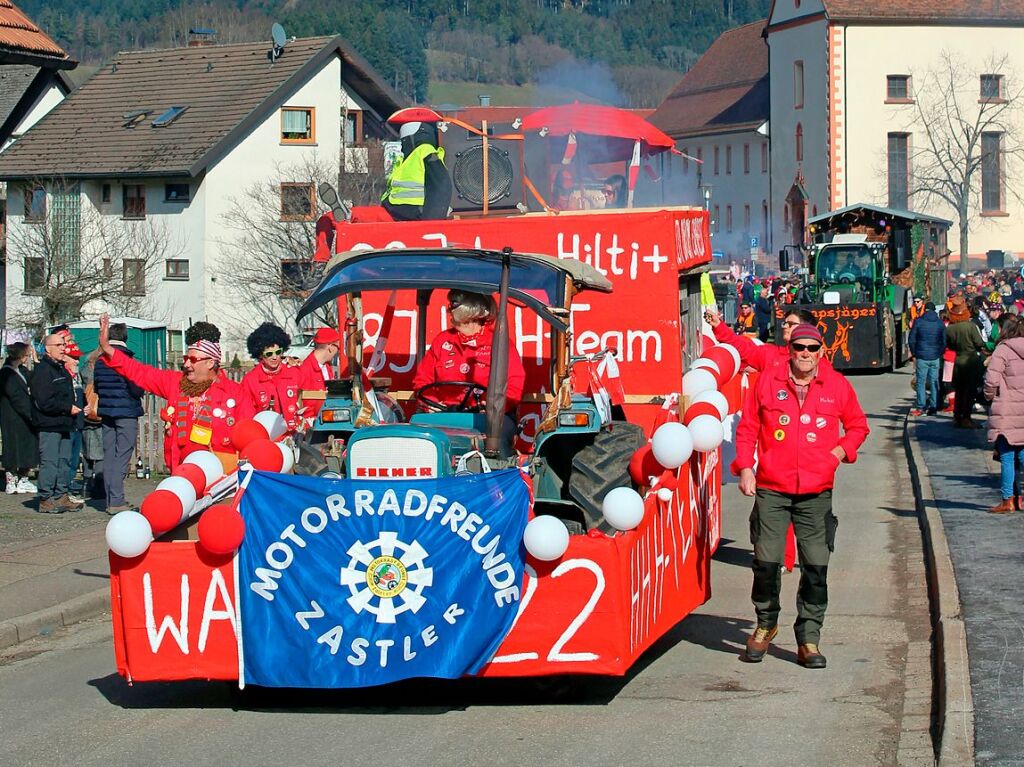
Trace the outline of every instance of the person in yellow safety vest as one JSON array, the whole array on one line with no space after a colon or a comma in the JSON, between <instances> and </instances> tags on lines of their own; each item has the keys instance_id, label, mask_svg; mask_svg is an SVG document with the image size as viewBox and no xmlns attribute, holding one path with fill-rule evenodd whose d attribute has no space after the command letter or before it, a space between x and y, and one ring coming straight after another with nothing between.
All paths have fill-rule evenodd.
<instances>
[{"instance_id":1,"label":"person in yellow safety vest","mask_svg":"<svg viewBox=\"0 0 1024 767\"><path fill-rule=\"evenodd\" d=\"M439 147L438 124L443 118L433 110L422 108L409 108L398 111L389 118L388 122L398 127L402 145L403 158L395 163L388 178L388 186L382 197L382 205L395 220L434 220L448 218L452 192L452 182L444 162L444 149Z\"/></svg>"}]
</instances>

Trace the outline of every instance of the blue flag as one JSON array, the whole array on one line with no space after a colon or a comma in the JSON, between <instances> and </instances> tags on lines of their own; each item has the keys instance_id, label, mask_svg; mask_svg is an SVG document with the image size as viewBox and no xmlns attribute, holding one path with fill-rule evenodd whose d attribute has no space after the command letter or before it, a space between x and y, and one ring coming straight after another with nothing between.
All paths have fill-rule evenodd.
<instances>
[{"instance_id":1,"label":"blue flag","mask_svg":"<svg viewBox=\"0 0 1024 767\"><path fill-rule=\"evenodd\" d=\"M337 480L254 472L239 504L247 528L237 563L242 642L242 682L264 686L333 688L377 685L413 677L455 678L476 672L491 658L511 627L517 609L524 568L523 538L529 506L529 492L519 470L428 480Z\"/></svg>"}]
</instances>

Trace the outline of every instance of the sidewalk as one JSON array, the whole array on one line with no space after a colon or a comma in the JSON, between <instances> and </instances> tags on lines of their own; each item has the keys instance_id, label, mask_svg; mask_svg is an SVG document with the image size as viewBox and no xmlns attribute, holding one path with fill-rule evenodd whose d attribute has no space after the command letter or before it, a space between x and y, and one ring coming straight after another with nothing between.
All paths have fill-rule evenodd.
<instances>
[{"instance_id":1,"label":"sidewalk","mask_svg":"<svg viewBox=\"0 0 1024 767\"><path fill-rule=\"evenodd\" d=\"M978 765L1016 765L1024 763L1024 740L1020 737L1024 706L1024 584L1024 514L992 515L985 512L999 501L999 465L991 459L992 447L986 442L986 431L954 429L950 416L912 419L908 425L908 436L918 447L927 471L921 474L930 481L934 509L938 512L956 579L962 621L966 631L970 692L973 702L975 759ZM969 711L950 711L946 721L967 718ZM947 698L957 698L956 684L947 677ZM954 657L953 649L947 645L946 658Z\"/></svg>"},{"instance_id":2,"label":"sidewalk","mask_svg":"<svg viewBox=\"0 0 1024 767\"><path fill-rule=\"evenodd\" d=\"M97 614L109 608L109 570L104 532L109 518L103 511L103 502L90 502L82 511L57 515L35 513L35 496L0 494L0 650L27 639ZM156 486L158 479L142 480L129 479L126 488L128 498L139 501Z\"/></svg>"}]
</instances>

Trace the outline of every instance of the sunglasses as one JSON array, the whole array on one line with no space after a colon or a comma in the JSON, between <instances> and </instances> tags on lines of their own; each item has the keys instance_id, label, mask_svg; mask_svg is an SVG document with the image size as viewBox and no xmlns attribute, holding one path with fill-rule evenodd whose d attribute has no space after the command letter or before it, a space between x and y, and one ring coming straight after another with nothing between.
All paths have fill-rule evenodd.
<instances>
[{"instance_id":1,"label":"sunglasses","mask_svg":"<svg viewBox=\"0 0 1024 767\"><path fill-rule=\"evenodd\" d=\"M186 355L183 360L195 365L201 362L209 361L213 358L205 357L200 357L192 355Z\"/></svg>"},{"instance_id":2,"label":"sunglasses","mask_svg":"<svg viewBox=\"0 0 1024 767\"><path fill-rule=\"evenodd\" d=\"M270 349L263 352L262 356L265 360L276 356L280 356L284 354L284 349Z\"/></svg>"},{"instance_id":3,"label":"sunglasses","mask_svg":"<svg viewBox=\"0 0 1024 767\"><path fill-rule=\"evenodd\" d=\"M821 344L814 344L792 343L789 346L795 351L806 351L814 353L818 352L821 348Z\"/></svg>"}]
</instances>

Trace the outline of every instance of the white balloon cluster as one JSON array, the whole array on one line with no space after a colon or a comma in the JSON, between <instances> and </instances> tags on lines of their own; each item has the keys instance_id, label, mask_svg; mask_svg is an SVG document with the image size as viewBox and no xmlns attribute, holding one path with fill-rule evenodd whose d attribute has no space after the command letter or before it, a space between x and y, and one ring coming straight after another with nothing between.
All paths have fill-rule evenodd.
<instances>
[{"instance_id":1,"label":"white balloon cluster","mask_svg":"<svg viewBox=\"0 0 1024 767\"><path fill-rule=\"evenodd\" d=\"M524 534L523 539L526 550L534 558L541 561L553 561L562 557L569 546L569 535L567 527L560 519L549 515L538 515L528 522Z\"/></svg>"}]
</instances>

